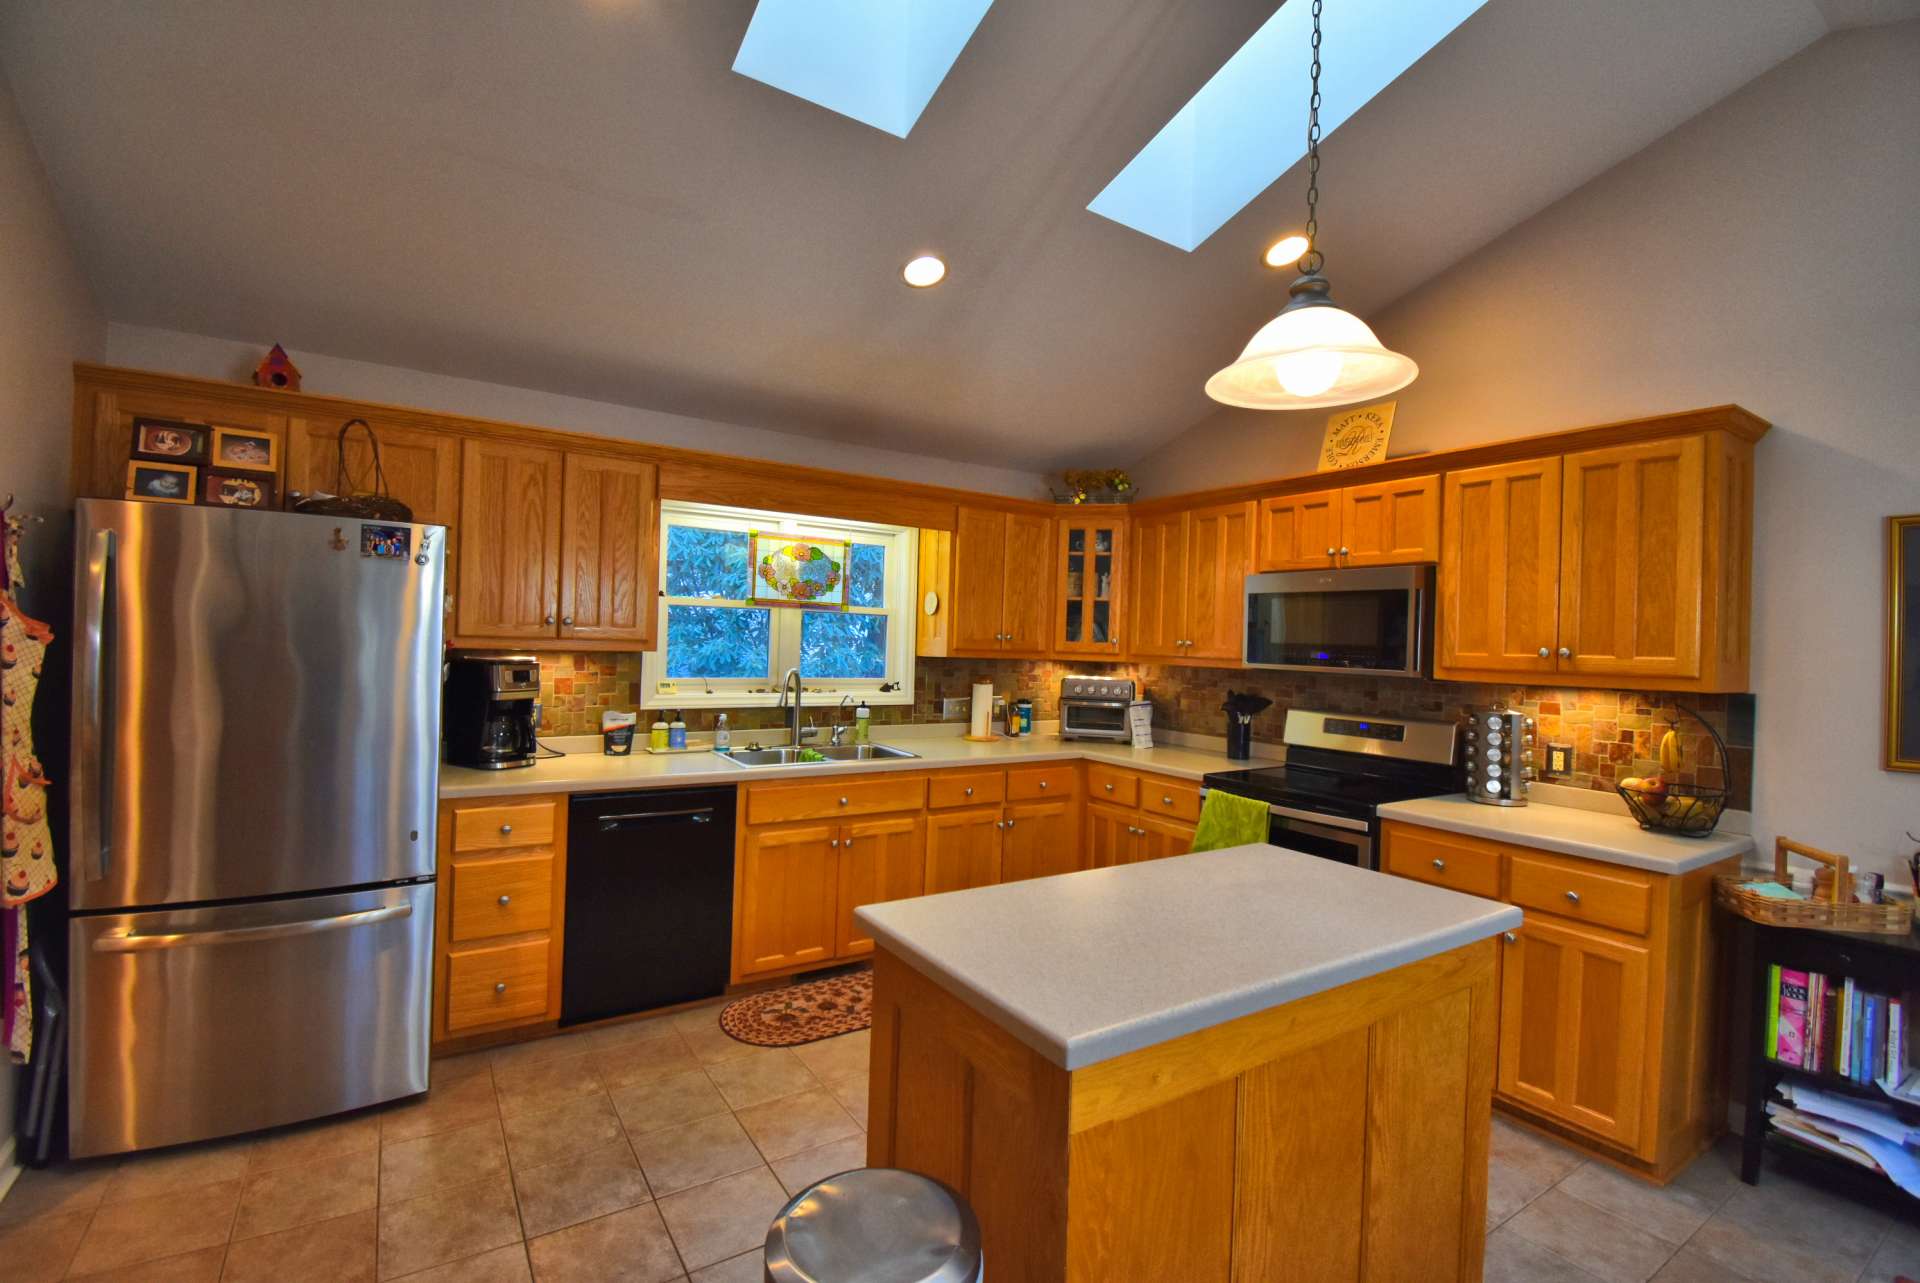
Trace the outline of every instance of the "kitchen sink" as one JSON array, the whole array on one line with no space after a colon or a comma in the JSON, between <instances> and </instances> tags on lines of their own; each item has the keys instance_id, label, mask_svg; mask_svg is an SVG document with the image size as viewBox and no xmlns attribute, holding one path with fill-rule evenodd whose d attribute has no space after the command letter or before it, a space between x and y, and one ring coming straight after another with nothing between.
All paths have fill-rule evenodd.
<instances>
[{"instance_id":1,"label":"kitchen sink","mask_svg":"<svg viewBox=\"0 0 1920 1283\"><path fill-rule=\"evenodd\" d=\"M878 744L855 744L797 748L789 747L742 749L725 752L715 751L716 755L737 766L747 768L801 765L815 765L874 760L915 759L920 756L905 750Z\"/></svg>"}]
</instances>

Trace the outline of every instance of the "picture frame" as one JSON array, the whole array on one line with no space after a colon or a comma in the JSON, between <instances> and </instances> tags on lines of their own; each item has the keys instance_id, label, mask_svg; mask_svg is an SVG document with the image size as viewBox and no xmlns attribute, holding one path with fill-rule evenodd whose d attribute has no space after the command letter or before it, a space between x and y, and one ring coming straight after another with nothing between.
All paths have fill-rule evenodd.
<instances>
[{"instance_id":1,"label":"picture frame","mask_svg":"<svg viewBox=\"0 0 1920 1283\"><path fill-rule=\"evenodd\" d=\"M206 506L252 509L272 509L277 507L275 479L272 475L207 469L201 477L200 502Z\"/></svg>"},{"instance_id":2,"label":"picture frame","mask_svg":"<svg viewBox=\"0 0 1920 1283\"><path fill-rule=\"evenodd\" d=\"M1885 699L1885 735L1883 767L1890 771L1920 772L1920 514L1887 518L1887 618L1888 636Z\"/></svg>"},{"instance_id":3,"label":"picture frame","mask_svg":"<svg viewBox=\"0 0 1920 1283\"><path fill-rule=\"evenodd\" d=\"M125 497L131 500L192 505L197 501L199 468L191 465L149 460L131 460L128 465Z\"/></svg>"},{"instance_id":4,"label":"picture frame","mask_svg":"<svg viewBox=\"0 0 1920 1283\"><path fill-rule=\"evenodd\" d=\"M215 425L212 429L212 449L209 459L210 465L218 469L259 472L277 472L279 460L279 442L277 436L267 431Z\"/></svg>"},{"instance_id":5,"label":"picture frame","mask_svg":"<svg viewBox=\"0 0 1920 1283\"><path fill-rule=\"evenodd\" d=\"M198 465L205 462L212 428L207 424L137 415L132 422L133 439L130 456L138 460Z\"/></svg>"}]
</instances>

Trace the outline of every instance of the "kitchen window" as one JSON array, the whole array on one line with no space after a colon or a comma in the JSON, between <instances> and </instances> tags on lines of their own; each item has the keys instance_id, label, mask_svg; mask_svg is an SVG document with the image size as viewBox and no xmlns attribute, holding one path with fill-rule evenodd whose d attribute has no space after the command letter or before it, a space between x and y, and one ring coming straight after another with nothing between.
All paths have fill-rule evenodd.
<instances>
[{"instance_id":1,"label":"kitchen window","mask_svg":"<svg viewBox=\"0 0 1920 1283\"><path fill-rule=\"evenodd\" d=\"M910 601L917 550L916 529L671 501L662 504L660 649L642 656L643 703L648 707L751 707L777 704L781 676L799 666L809 702L851 695L870 704L911 704L915 624ZM845 609L815 609L755 602L750 552L755 534L845 543Z\"/></svg>"}]
</instances>

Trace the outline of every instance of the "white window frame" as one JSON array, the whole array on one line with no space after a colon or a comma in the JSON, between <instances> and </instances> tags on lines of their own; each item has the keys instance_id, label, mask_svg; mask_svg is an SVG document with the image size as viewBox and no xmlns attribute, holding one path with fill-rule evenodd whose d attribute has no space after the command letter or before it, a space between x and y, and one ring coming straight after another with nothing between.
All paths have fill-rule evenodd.
<instances>
[{"instance_id":1,"label":"white window frame","mask_svg":"<svg viewBox=\"0 0 1920 1283\"><path fill-rule=\"evenodd\" d=\"M661 502L657 649L642 655L641 705L646 708L736 708L777 706L781 676L798 662L804 608L759 606L770 611L770 673L764 678L667 678L668 612L672 605L755 607L750 600L667 597L667 529L672 525L839 540L882 546L887 550L883 609L850 608L851 613L885 614L888 619L887 672L881 679L810 679L804 686L808 704L851 696L870 705L909 705L913 704L917 621L914 612L918 557L918 528L677 501ZM672 690L661 690L662 682L672 682ZM892 682L894 690L879 689Z\"/></svg>"}]
</instances>

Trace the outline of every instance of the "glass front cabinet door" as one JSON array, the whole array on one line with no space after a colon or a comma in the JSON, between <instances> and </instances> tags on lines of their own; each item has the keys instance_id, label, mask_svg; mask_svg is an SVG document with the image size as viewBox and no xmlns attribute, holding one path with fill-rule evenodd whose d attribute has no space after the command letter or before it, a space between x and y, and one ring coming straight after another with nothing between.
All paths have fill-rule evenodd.
<instances>
[{"instance_id":1,"label":"glass front cabinet door","mask_svg":"<svg viewBox=\"0 0 1920 1283\"><path fill-rule=\"evenodd\" d=\"M1085 511L1060 519L1059 555L1060 590L1055 642L1056 650L1069 653L1117 655L1121 649L1119 632L1124 618L1122 597L1126 532L1124 516L1095 517Z\"/></svg>"}]
</instances>

